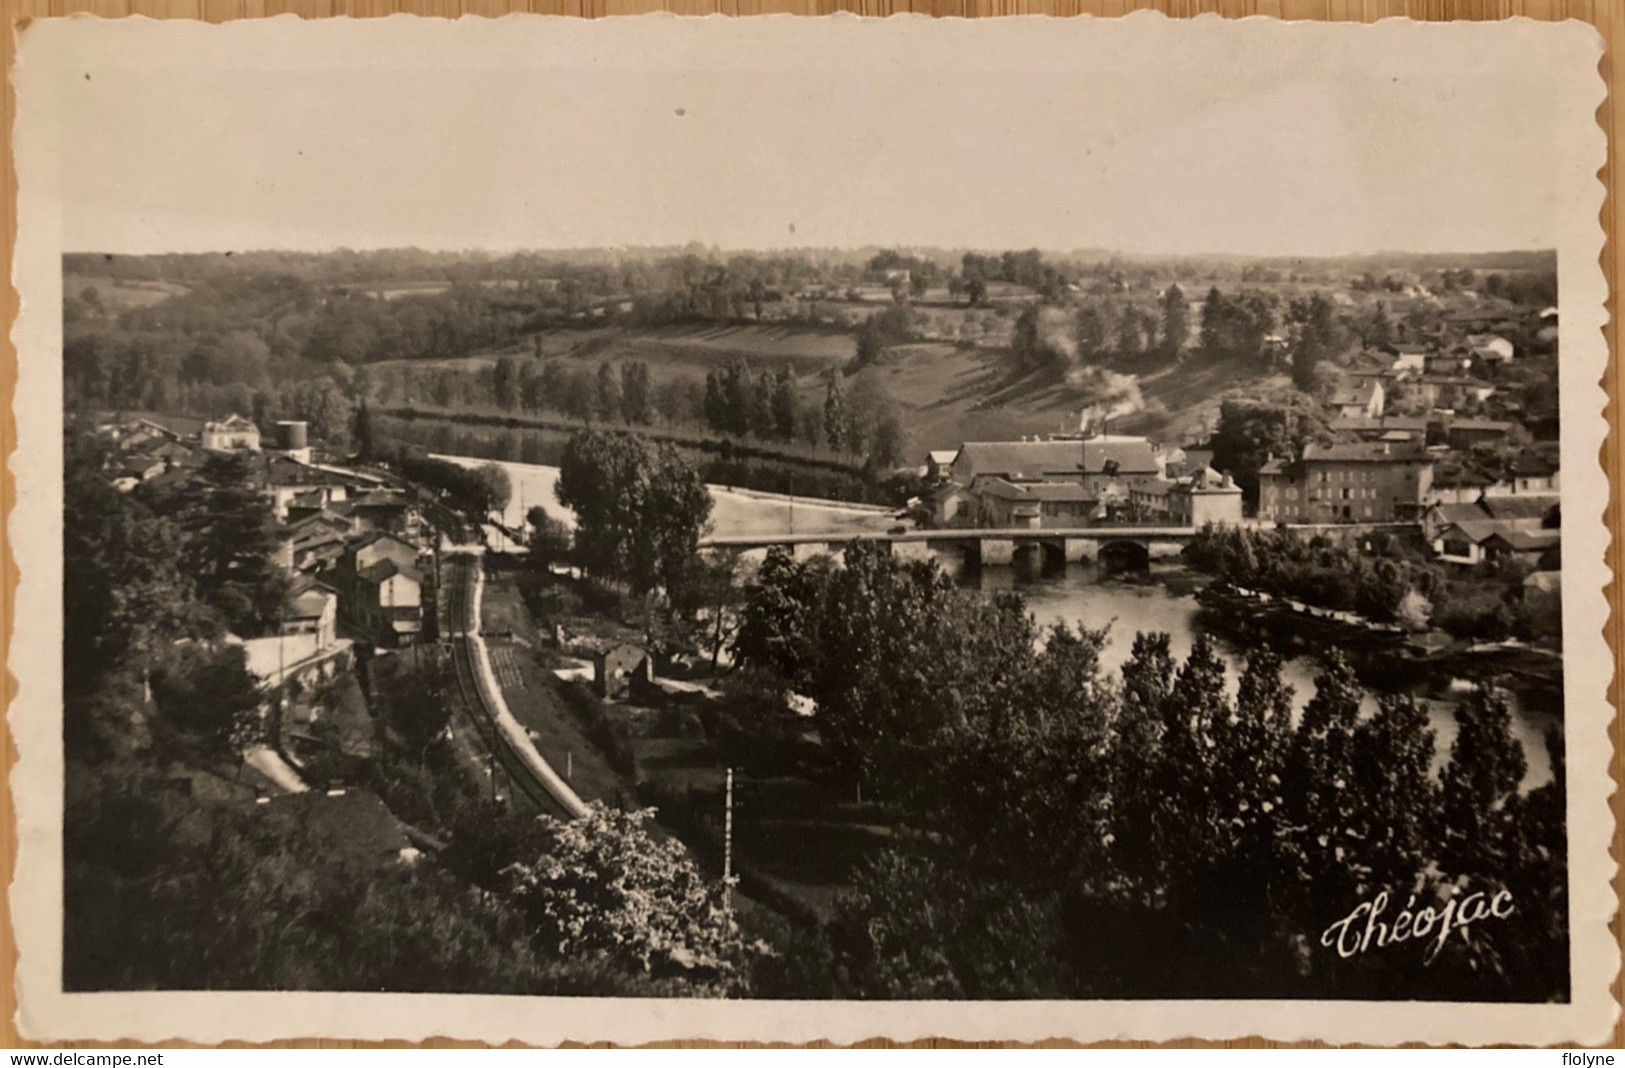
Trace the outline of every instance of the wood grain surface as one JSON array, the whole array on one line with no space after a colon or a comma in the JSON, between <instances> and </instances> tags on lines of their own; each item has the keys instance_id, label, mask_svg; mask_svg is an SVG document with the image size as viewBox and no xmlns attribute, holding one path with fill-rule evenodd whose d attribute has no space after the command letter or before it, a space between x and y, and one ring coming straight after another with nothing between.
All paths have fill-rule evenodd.
<instances>
[{"instance_id":1,"label":"wood grain surface","mask_svg":"<svg viewBox=\"0 0 1625 1068\"><path fill-rule=\"evenodd\" d=\"M376 17L399 13L436 17L491 16L525 12L590 18L665 10L680 14L744 16L767 13L819 15L843 11L870 17L911 12L943 17L994 17L1028 14L1117 16L1140 10L1155 10L1176 18L1212 13L1235 18L1258 15L1294 20L1365 22L1396 16L1432 21L1503 19L1522 16L1541 20L1581 20L1598 27L1608 44L1599 68L1611 93L1596 115L1608 138L1607 163L1600 176L1609 191L1600 220L1608 237L1601 259L1610 284L1609 368L1606 377L1611 432L1601 459L1615 489L1606 514L1615 537L1608 554L1614 575L1621 572L1620 499L1621 456L1617 441L1620 375L1614 319L1621 279L1625 277L1625 253L1616 226L1616 177L1625 161L1625 116L1613 106L1612 93L1625 41L1625 0L894 0L463 0L3 0L13 31L0 39L7 76L4 88L7 161L0 175L5 190L5 285L0 290L6 333L0 344L0 377L7 402L0 414L0 453L9 459L0 473L0 506L8 517L16 495L9 468L28 461L15 455L16 429L11 407L18 357L9 337L19 298L9 282L16 229L15 180L9 143L15 104L9 75L15 52L14 28L29 19L85 12L111 18L131 16L222 21L293 13L303 17ZM14 1025L16 955L7 900L0 897L0 1038L7 1047L35 1047L19 1038ZM1610 731L1614 747L1610 774L1620 783L1625 732L1618 712L1624 692L1617 666L1625 622L1619 611L1617 580L1607 588L1611 612L1606 635L1617 664L1609 695L1616 712ZM8 546L0 570L0 630L9 651L17 571ZM0 796L0 849L7 886L12 877L17 838L9 787ZM270 1044L286 1048L376 1048L409 1044L299 1039ZM8 774L17 754L8 729L0 734L0 774ZM1611 800L1616 822L1613 855L1621 857L1622 795L1617 791ZM1171 1044L1263 1048L1281 1044L1255 1039L1217 1043ZM9 669L0 678L0 693L8 709L17 687ZM430 1040L429 1047L479 1047L478 1043ZM1616 1024L1612 1046L1625 1046L1625 1023ZM69 1043L66 1048L102 1048L110 1043ZM920 1046L996 1045L925 1041ZM1618 976L1611 987L1616 1001L1622 996ZM1622 939L1618 916L1611 927L1616 940ZM159 1046L190 1047L190 1043L170 1042ZM883 1039L861 1045L888 1046ZM1103 1043L1141 1047L1146 1043ZM669 1045L716 1045L698 1042Z\"/></svg>"}]
</instances>

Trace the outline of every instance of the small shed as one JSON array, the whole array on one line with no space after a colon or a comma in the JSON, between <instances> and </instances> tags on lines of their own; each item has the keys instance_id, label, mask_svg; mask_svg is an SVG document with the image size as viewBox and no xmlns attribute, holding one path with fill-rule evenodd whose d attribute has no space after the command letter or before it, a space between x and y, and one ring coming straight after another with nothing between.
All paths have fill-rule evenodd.
<instances>
[{"instance_id":1,"label":"small shed","mask_svg":"<svg viewBox=\"0 0 1625 1068\"><path fill-rule=\"evenodd\" d=\"M612 699L626 696L636 684L648 684L653 679L653 664L648 652L640 646L629 642L620 642L594 653L593 687L600 698Z\"/></svg>"}]
</instances>

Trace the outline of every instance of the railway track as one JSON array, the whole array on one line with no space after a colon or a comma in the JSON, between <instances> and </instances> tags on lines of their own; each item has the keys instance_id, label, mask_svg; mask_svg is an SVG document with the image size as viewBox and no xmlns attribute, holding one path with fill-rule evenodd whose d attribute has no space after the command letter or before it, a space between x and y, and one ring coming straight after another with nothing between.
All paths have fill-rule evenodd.
<instances>
[{"instance_id":1,"label":"railway track","mask_svg":"<svg viewBox=\"0 0 1625 1068\"><path fill-rule=\"evenodd\" d=\"M490 787L494 801L502 795L489 738L481 729L473 702L472 687L453 657L453 676L460 699L454 704L447 723L447 730L455 757L471 777ZM459 608L453 599L437 606L442 635L451 632L446 625ZM443 671L444 660L440 664Z\"/></svg>"},{"instance_id":2,"label":"railway track","mask_svg":"<svg viewBox=\"0 0 1625 1068\"><path fill-rule=\"evenodd\" d=\"M504 773L510 786L540 811L569 818L577 814L557 794L557 787L545 783L498 727L497 716L486 700L478 681L473 648L479 621L473 617L474 607L468 596L472 575L470 569L480 565L453 557L444 567L448 580L444 591L442 633L450 642L455 682L463 705L477 725L478 733Z\"/></svg>"}]
</instances>

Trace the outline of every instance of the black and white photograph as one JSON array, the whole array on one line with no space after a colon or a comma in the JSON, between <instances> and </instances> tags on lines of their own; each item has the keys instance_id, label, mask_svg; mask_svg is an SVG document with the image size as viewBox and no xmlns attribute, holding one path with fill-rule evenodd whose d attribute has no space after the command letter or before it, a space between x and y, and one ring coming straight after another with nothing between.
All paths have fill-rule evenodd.
<instances>
[{"instance_id":1,"label":"black and white photograph","mask_svg":"<svg viewBox=\"0 0 1625 1068\"><path fill-rule=\"evenodd\" d=\"M24 950L21 1027L54 1036L514 1038L1269 1037L1350 1041L1587 1041L1612 1026L1611 916L1603 439L1599 38L1582 24L1316 26L1151 17L1111 20L532 19L257 25L35 23L20 43L19 482L18 804L23 852L12 912Z\"/></svg>"}]
</instances>

